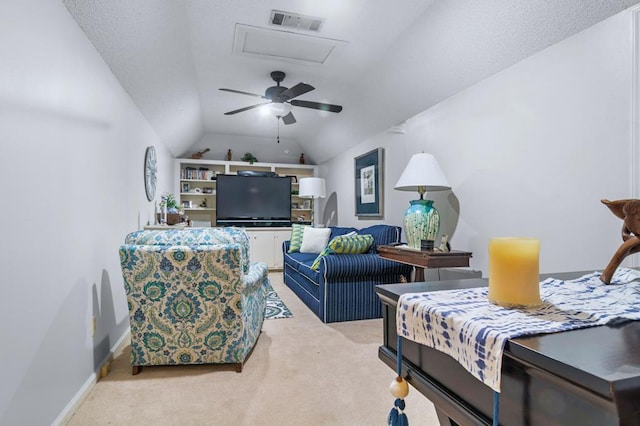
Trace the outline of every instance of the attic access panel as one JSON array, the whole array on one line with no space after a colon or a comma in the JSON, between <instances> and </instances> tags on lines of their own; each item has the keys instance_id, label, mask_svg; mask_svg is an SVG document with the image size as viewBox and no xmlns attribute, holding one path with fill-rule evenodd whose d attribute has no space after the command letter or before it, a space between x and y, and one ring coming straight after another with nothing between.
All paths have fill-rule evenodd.
<instances>
[{"instance_id":1,"label":"attic access panel","mask_svg":"<svg viewBox=\"0 0 640 426\"><path fill-rule=\"evenodd\" d=\"M233 50L234 54L251 56L266 59L273 59L307 63L323 64L336 49L346 44L346 41L325 38L278 30L267 29L240 24L236 24Z\"/></svg>"}]
</instances>

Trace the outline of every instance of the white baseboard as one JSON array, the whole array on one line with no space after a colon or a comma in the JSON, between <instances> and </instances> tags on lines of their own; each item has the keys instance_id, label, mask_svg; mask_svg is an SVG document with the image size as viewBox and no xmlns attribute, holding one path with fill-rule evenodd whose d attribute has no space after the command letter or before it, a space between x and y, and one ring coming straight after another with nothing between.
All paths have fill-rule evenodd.
<instances>
[{"instance_id":1,"label":"white baseboard","mask_svg":"<svg viewBox=\"0 0 640 426\"><path fill-rule=\"evenodd\" d=\"M98 369L92 373L74 396L64 408L52 424L54 426L63 425L67 423L82 403L87 397L96 384L100 377L100 372L105 364L110 363L115 353L119 351L124 343L126 343L130 333L130 329L127 329L124 333L112 347L100 364Z\"/></svg>"}]
</instances>

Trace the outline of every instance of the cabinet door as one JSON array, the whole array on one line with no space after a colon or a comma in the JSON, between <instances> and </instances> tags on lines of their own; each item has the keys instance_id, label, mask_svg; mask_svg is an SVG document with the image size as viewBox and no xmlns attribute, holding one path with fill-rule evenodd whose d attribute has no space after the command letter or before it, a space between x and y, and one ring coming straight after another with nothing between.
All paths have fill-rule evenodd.
<instances>
[{"instance_id":1,"label":"cabinet door","mask_svg":"<svg viewBox=\"0 0 640 426\"><path fill-rule=\"evenodd\" d=\"M279 231L274 231L274 268L279 269L283 269L283 257L282 246L283 242L290 239L291 231L289 230L281 230Z\"/></svg>"},{"instance_id":2,"label":"cabinet door","mask_svg":"<svg viewBox=\"0 0 640 426\"><path fill-rule=\"evenodd\" d=\"M252 262L265 262L269 268L274 268L273 241L274 238L272 233L268 231L249 231L250 241L250 254Z\"/></svg>"}]
</instances>

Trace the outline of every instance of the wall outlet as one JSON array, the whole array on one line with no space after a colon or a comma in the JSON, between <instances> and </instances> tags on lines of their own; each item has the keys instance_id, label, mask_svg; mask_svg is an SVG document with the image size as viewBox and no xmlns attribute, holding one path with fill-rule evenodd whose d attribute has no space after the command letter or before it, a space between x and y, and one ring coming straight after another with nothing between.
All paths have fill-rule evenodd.
<instances>
[{"instance_id":1,"label":"wall outlet","mask_svg":"<svg viewBox=\"0 0 640 426\"><path fill-rule=\"evenodd\" d=\"M97 327L97 317L95 316L94 315L91 319L91 337L94 337L96 333Z\"/></svg>"}]
</instances>

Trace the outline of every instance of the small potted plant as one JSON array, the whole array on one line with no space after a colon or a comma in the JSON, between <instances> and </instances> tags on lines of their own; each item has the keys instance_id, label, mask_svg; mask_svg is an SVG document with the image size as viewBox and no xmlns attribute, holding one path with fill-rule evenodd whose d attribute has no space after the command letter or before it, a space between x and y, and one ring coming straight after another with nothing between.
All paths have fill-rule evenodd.
<instances>
[{"instance_id":1,"label":"small potted plant","mask_svg":"<svg viewBox=\"0 0 640 426\"><path fill-rule=\"evenodd\" d=\"M166 223L169 225L173 225L182 222L183 220L184 209L178 202L172 194L168 193L163 193L159 205L161 211L158 215L158 220L162 223Z\"/></svg>"},{"instance_id":2,"label":"small potted plant","mask_svg":"<svg viewBox=\"0 0 640 426\"><path fill-rule=\"evenodd\" d=\"M258 159L252 154L248 152L244 154L244 156L240 159L243 161L250 162L248 163L253 164L254 162L258 162Z\"/></svg>"}]
</instances>

